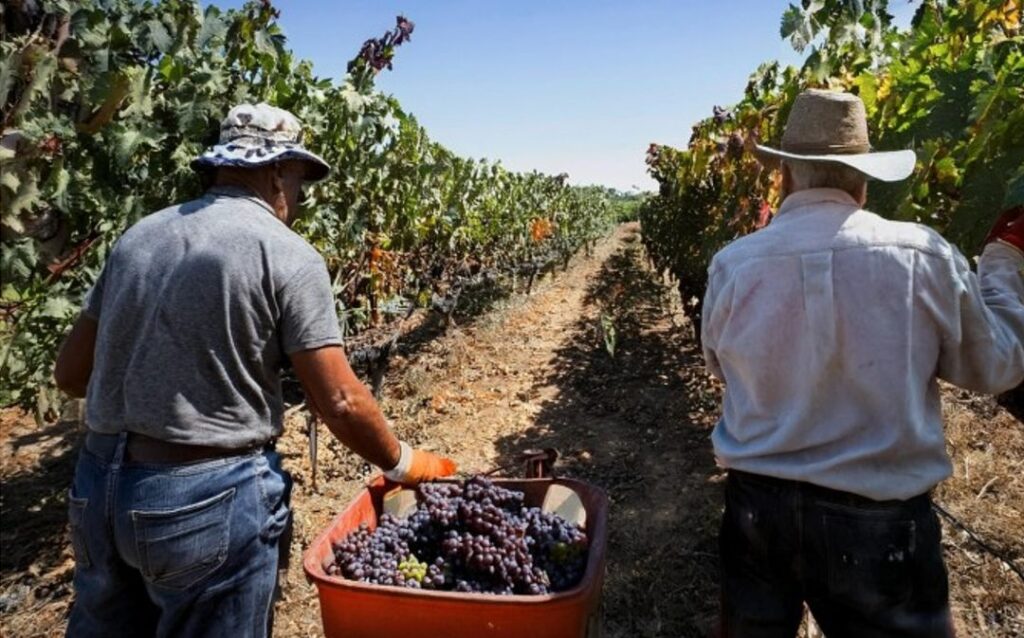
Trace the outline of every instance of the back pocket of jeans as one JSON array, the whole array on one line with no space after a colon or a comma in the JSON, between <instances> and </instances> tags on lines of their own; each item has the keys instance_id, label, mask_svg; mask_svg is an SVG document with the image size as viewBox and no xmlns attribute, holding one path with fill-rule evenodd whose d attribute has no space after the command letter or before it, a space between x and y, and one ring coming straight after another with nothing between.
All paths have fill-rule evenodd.
<instances>
[{"instance_id":1,"label":"back pocket of jeans","mask_svg":"<svg viewBox=\"0 0 1024 638\"><path fill-rule=\"evenodd\" d=\"M141 571L148 581L157 586L179 590L188 588L211 574L226 561L229 547L231 511L236 488L232 488L213 497L194 504L171 510L147 511L133 510L130 515L133 522Z\"/></svg>"},{"instance_id":2,"label":"back pocket of jeans","mask_svg":"<svg viewBox=\"0 0 1024 638\"><path fill-rule=\"evenodd\" d=\"M72 490L68 490L68 514L70 539L77 568L84 569L89 567L91 563L85 539L84 524L84 518L89 499L75 497Z\"/></svg>"},{"instance_id":3,"label":"back pocket of jeans","mask_svg":"<svg viewBox=\"0 0 1024 638\"><path fill-rule=\"evenodd\" d=\"M913 592L915 562L916 526L913 520L831 515L824 515L824 525L826 534L829 593L832 597L866 613L888 609L907 601Z\"/></svg>"}]
</instances>

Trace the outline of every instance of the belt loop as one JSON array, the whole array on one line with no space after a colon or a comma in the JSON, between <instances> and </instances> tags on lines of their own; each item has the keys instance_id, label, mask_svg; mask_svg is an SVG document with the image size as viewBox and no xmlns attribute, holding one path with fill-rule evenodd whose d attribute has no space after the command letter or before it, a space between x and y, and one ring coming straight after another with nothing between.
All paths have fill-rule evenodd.
<instances>
[{"instance_id":1,"label":"belt loop","mask_svg":"<svg viewBox=\"0 0 1024 638\"><path fill-rule=\"evenodd\" d=\"M111 465L116 468L121 466L123 462L127 443L127 437L129 433L127 431L123 431L118 434L118 438L113 456L111 460Z\"/></svg>"}]
</instances>

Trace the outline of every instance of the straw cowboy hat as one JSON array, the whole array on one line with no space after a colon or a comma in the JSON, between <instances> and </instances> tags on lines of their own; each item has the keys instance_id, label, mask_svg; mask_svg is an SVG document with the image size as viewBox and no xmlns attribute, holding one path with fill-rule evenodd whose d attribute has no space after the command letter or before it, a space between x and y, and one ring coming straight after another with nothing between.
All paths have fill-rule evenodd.
<instances>
[{"instance_id":1,"label":"straw cowboy hat","mask_svg":"<svg viewBox=\"0 0 1024 638\"><path fill-rule=\"evenodd\" d=\"M307 163L306 181L317 181L327 176L330 166L320 157L302 146L302 127L298 119L290 112L264 103L254 105L244 104L233 107L221 124L219 142L190 163L195 171L203 171L222 166L254 167L290 159L301 160Z\"/></svg>"},{"instance_id":2,"label":"straw cowboy hat","mask_svg":"<svg viewBox=\"0 0 1024 638\"><path fill-rule=\"evenodd\" d=\"M915 153L911 150L884 152L870 152L865 106L858 96L849 93L811 89L797 96L786 123L781 143L781 150L755 144L755 156L765 165L774 168L783 160L797 160L807 162L828 162L844 164L872 178L888 182L900 181L912 174L915 164Z\"/></svg>"}]
</instances>

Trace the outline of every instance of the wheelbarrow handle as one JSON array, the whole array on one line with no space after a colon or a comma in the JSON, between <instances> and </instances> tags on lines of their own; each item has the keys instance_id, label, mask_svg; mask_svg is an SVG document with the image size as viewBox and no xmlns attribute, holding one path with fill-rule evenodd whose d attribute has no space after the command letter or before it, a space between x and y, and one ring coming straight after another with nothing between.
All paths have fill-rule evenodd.
<instances>
[{"instance_id":1,"label":"wheelbarrow handle","mask_svg":"<svg viewBox=\"0 0 1024 638\"><path fill-rule=\"evenodd\" d=\"M495 467L481 474L484 476L489 476L510 471L517 467L523 468L523 474L525 478L554 478L554 466L559 456L558 450L551 448L543 449L528 449L519 454L516 460Z\"/></svg>"}]
</instances>

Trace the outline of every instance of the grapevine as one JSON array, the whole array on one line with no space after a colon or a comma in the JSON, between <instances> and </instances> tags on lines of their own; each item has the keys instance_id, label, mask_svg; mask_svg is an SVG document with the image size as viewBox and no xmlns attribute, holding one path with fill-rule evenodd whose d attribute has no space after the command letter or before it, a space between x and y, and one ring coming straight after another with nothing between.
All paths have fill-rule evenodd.
<instances>
[{"instance_id":1,"label":"grapevine","mask_svg":"<svg viewBox=\"0 0 1024 638\"><path fill-rule=\"evenodd\" d=\"M294 226L324 257L331 274L341 326L347 336L387 320L407 307L428 306L470 273L511 271L522 265L562 260L607 230L619 211L604 188L569 186L563 176L511 172L497 163L459 157L435 141L395 99L374 89L376 75L392 67L398 48L410 46L414 22L400 15L392 29L362 44L339 83L315 76L311 62L297 59L286 45L277 10L267 1L250 2L239 10L226 11L191 0L44 0L4 5L0 37L0 102L4 127L0 157L0 281L0 404L34 409L39 419L53 417L61 402L49 375L57 348L116 239L135 221L155 210L197 197L204 187L188 163L216 139L220 120L235 103L264 101L294 112L306 126L306 144L335 167L329 178L311 187L304 215Z\"/></svg>"},{"instance_id":2,"label":"grapevine","mask_svg":"<svg viewBox=\"0 0 1024 638\"><path fill-rule=\"evenodd\" d=\"M870 183L867 208L886 217L931 225L968 255L977 255L986 229L1001 211L1024 204L1024 40L1020 0L969 0L961 2L921 1L909 29L896 28L885 0L829 1L791 5L782 18L781 35L807 56L802 68L782 68L776 61L762 65L750 78L741 101L729 107L715 106L710 117L697 123L685 150L654 144L647 153L647 164L660 189L640 210L644 242L657 269L673 274L699 335L701 305L710 258L729 241L767 224L780 203L779 175L760 166L748 151L754 141L777 147L793 100L805 88L831 88L857 93L866 105L872 142L877 150L915 149L919 161L913 177L897 184Z\"/></svg>"}]
</instances>

